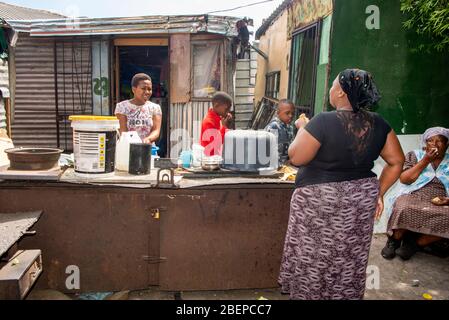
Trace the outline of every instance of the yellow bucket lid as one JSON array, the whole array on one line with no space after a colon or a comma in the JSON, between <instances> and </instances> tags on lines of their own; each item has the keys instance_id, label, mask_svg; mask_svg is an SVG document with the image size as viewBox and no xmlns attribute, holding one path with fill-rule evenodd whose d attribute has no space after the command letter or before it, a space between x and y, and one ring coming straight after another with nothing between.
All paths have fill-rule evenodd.
<instances>
[{"instance_id":1,"label":"yellow bucket lid","mask_svg":"<svg viewBox=\"0 0 449 320\"><path fill-rule=\"evenodd\" d=\"M103 116L85 115L71 115L73 116L69 116L69 120L72 121L117 121L118 119L117 117L113 116Z\"/></svg>"}]
</instances>

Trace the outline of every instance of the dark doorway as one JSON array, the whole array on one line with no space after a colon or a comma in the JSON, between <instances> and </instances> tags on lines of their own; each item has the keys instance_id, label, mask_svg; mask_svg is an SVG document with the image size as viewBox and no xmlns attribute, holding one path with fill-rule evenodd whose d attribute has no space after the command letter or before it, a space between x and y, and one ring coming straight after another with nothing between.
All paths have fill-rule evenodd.
<instances>
[{"instance_id":1,"label":"dark doorway","mask_svg":"<svg viewBox=\"0 0 449 320\"><path fill-rule=\"evenodd\" d=\"M159 148L159 156L166 157L168 151L167 146L168 141L169 97L169 53L168 46L119 46L118 51L119 64L118 91L119 101L132 99L131 81L133 76L138 73L146 73L151 77L153 86L153 94L151 101L160 105L162 110L163 116L160 140L156 143Z\"/></svg>"},{"instance_id":2,"label":"dark doorway","mask_svg":"<svg viewBox=\"0 0 449 320\"><path fill-rule=\"evenodd\" d=\"M314 109L316 89L316 76L319 51L319 37L320 24L318 23L301 30L294 34L292 41L291 62L290 73L289 96L296 106L295 116L298 118L300 114L305 113L310 119L314 114Z\"/></svg>"}]
</instances>

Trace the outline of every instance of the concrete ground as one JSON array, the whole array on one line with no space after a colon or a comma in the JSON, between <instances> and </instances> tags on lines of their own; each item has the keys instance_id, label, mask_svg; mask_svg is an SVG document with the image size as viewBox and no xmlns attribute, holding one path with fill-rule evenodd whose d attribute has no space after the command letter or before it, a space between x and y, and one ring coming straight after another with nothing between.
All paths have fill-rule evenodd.
<instances>
[{"instance_id":1,"label":"concrete ground","mask_svg":"<svg viewBox=\"0 0 449 320\"><path fill-rule=\"evenodd\" d=\"M424 300L423 294L430 294L433 300L449 300L449 257L444 259L425 253L419 252L408 261L403 261L398 257L390 261L385 260L381 257L380 253L386 242L386 236L382 235L374 235L370 254L368 280L378 272L379 276L378 289L372 289L366 290L365 300ZM271 300L288 300L288 295L281 295L278 289L268 289L264 290L242 290L220 291L194 292L181 292L181 298L185 300L256 300L262 297ZM174 293L161 292L156 289L148 289L150 290L131 292L128 298L133 300L150 299L175 299ZM367 281L371 286L376 287L376 280L371 281Z\"/></svg>"},{"instance_id":2,"label":"concrete ground","mask_svg":"<svg viewBox=\"0 0 449 320\"><path fill-rule=\"evenodd\" d=\"M380 253L386 241L386 237L382 235L374 235L370 254L367 284L378 288L366 290L365 300L421 300L425 299L423 295L429 295L426 299L441 300L449 300L449 258L440 258L420 251L408 261L403 261L398 257L390 261L383 259ZM260 290L201 291L176 293L159 291L157 287L145 290L119 293L106 299L111 300L173 300L177 299L190 300L256 300L260 299L277 300L288 300L288 295L281 295L277 288ZM50 291L38 292L30 293L29 299L45 300L50 299L64 299L60 293ZM380 275L376 282L376 274ZM70 297L74 300L78 297Z\"/></svg>"},{"instance_id":3,"label":"concrete ground","mask_svg":"<svg viewBox=\"0 0 449 320\"><path fill-rule=\"evenodd\" d=\"M375 235L373 239L370 255L369 265L378 265L380 274L380 286L379 290L367 290L365 294L365 299L370 300L423 300L423 294L430 294L434 300L449 300L449 257L443 259L423 252L419 252L407 261L403 261L401 258L397 257L390 261L386 260L381 257L380 253L386 242L386 236ZM414 287L415 280L418 280L419 284Z\"/></svg>"}]
</instances>

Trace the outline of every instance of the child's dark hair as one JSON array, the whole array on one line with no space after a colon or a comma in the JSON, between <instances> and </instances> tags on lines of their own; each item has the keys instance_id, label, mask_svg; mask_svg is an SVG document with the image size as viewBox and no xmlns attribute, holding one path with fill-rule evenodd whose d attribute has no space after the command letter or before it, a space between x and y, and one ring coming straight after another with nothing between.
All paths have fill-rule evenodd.
<instances>
[{"instance_id":1,"label":"child's dark hair","mask_svg":"<svg viewBox=\"0 0 449 320\"><path fill-rule=\"evenodd\" d=\"M226 104L232 106L233 102L233 100L231 96L228 93L220 91L214 94L212 98L212 102L213 104L217 103L222 104Z\"/></svg>"},{"instance_id":2,"label":"child's dark hair","mask_svg":"<svg viewBox=\"0 0 449 320\"><path fill-rule=\"evenodd\" d=\"M144 81L147 80L152 81L151 77L148 75L144 73L139 73L135 75L134 75L131 82L132 87L136 88L139 84L140 81Z\"/></svg>"},{"instance_id":3,"label":"child's dark hair","mask_svg":"<svg viewBox=\"0 0 449 320\"><path fill-rule=\"evenodd\" d=\"M294 102L288 99L281 99L278 104L278 106L282 104L290 105L294 108L295 108L295 104L293 103Z\"/></svg>"}]
</instances>

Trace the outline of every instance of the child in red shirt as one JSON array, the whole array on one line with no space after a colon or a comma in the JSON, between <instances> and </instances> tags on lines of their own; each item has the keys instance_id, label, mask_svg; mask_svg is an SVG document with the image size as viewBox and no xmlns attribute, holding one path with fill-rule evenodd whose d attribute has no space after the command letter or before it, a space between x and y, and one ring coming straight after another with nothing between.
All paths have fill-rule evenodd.
<instances>
[{"instance_id":1,"label":"child in red shirt","mask_svg":"<svg viewBox=\"0 0 449 320\"><path fill-rule=\"evenodd\" d=\"M212 106L203 120L201 131L200 144L205 147L204 154L207 156L221 155L222 151L222 146L224 142L224 136L229 127L230 123L232 120L232 116L229 112L233 103L233 101L230 95L224 92L216 92L212 98Z\"/></svg>"}]
</instances>

